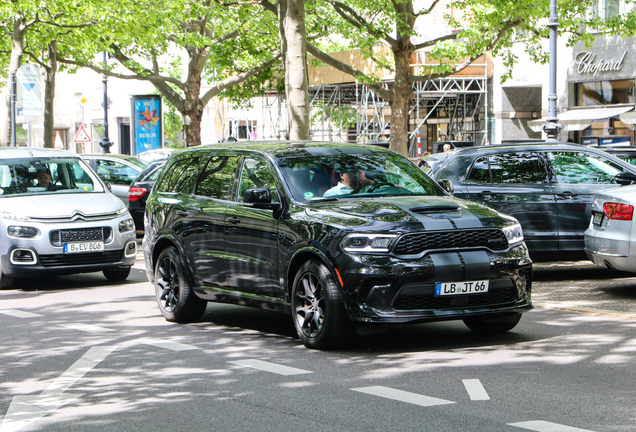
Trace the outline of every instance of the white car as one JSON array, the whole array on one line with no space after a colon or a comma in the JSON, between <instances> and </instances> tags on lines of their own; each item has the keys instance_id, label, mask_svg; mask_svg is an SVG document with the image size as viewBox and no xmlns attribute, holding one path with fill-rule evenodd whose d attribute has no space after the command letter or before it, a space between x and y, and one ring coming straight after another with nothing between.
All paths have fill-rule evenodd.
<instances>
[{"instance_id":1,"label":"white car","mask_svg":"<svg viewBox=\"0 0 636 432\"><path fill-rule=\"evenodd\" d=\"M122 201L112 194L93 171L77 154L67 151L37 148L19 148L3 147L0 151L0 289L9 288L16 278L54 274L69 274L102 271L108 280L122 280L127 277L136 258L136 239L134 222Z\"/></svg>"},{"instance_id":2,"label":"white car","mask_svg":"<svg viewBox=\"0 0 636 432\"><path fill-rule=\"evenodd\" d=\"M636 206L636 185L624 185L624 186L603 190L595 193L592 209L592 216L589 227L585 232L585 251L590 260L596 265L629 272L636 272L636 216L634 210ZM621 181L617 178L619 184L629 184L636 180L631 178Z\"/></svg>"}]
</instances>

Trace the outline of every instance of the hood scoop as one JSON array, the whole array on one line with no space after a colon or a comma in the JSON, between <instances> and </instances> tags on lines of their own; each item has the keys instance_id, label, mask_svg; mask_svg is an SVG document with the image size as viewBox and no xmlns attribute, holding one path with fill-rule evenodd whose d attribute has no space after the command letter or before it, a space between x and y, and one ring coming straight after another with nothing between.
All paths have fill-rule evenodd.
<instances>
[{"instance_id":1,"label":"hood scoop","mask_svg":"<svg viewBox=\"0 0 636 432\"><path fill-rule=\"evenodd\" d=\"M430 206L416 207L409 209L411 212L419 214L445 213L448 212L456 212L460 210L460 207L456 205L450 205L434 205Z\"/></svg>"}]
</instances>

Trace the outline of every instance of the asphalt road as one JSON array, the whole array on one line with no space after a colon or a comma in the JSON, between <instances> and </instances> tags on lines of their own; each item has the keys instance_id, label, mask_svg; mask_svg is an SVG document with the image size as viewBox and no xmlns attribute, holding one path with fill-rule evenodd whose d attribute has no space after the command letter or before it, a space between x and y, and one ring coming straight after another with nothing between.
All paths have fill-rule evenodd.
<instances>
[{"instance_id":1,"label":"asphalt road","mask_svg":"<svg viewBox=\"0 0 636 432\"><path fill-rule=\"evenodd\" d=\"M528 431L551 432L636 431L636 293L634 276L592 268L590 262L536 264L533 293L536 309L526 314L514 332L496 336L476 336L460 322L391 327L386 333L361 337L347 350L325 352L308 350L296 339L289 315L227 305L210 304L201 322L185 325L167 323L160 315L140 261L125 284L108 283L100 273L32 280L22 289L0 292L0 431L301 431Z\"/></svg>"}]
</instances>

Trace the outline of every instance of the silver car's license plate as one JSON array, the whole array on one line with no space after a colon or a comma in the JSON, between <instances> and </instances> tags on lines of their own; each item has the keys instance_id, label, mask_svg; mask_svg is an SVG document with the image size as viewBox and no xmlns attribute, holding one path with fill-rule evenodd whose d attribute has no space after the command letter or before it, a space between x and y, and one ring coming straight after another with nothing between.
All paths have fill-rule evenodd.
<instances>
[{"instance_id":1,"label":"silver car's license plate","mask_svg":"<svg viewBox=\"0 0 636 432\"><path fill-rule=\"evenodd\" d=\"M64 246L64 253L71 253L94 252L100 252L104 251L104 243L99 241L94 241L92 242L82 242L68 243L64 243L63 248Z\"/></svg>"},{"instance_id":2,"label":"silver car's license plate","mask_svg":"<svg viewBox=\"0 0 636 432\"><path fill-rule=\"evenodd\" d=\"M593 224L599 226L601 225L603 218L603 213L597 212L598 213L594 213L593 220Z\"/></svg>"},{"instance_id":3,"label":"silver car's license plate","mask_svg":"<svg viewBox=\"0 0 636 432\"><path fill-rule=\"evenodd\" d=\"M488 280L482 280L480 281L473 281L451 282L436 283L435 296L456 295L488 292L489 282Z\"/></svg>"}]
</instances>

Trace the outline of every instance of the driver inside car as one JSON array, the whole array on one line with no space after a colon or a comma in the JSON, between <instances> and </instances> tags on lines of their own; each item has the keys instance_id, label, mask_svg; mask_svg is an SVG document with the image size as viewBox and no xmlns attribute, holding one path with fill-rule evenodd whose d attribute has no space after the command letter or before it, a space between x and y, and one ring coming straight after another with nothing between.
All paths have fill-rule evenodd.
<instances>
[{"instance_id":1,"label":"driver inside car","mask_svg":"<svg viewBox=\"0 0 636 432\"><path fill-rule=\"evenodd\" d=\"M323 198L341 195L353 194L366 191L371 186L375 185L377 181L363 177L360 171L342 172L336 171L336 172L340 179L337 185L328 190L323 194Z\"/></svg>"},{"instance_id":2,"label":"driver inside car","mask_svg":"<svg viewBox=\"0 0 636 432\"><path fill-rule=\"evenodd\" d=\"M39 187L48 187L52 186L51 182L52 178L51 174L45 171L39 171L37 175L37 182L36 186Z\"/></svg>"}]
</instances>

